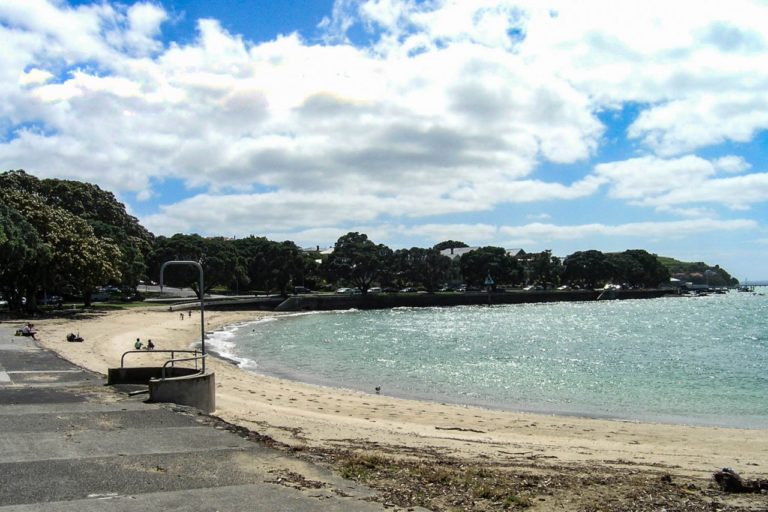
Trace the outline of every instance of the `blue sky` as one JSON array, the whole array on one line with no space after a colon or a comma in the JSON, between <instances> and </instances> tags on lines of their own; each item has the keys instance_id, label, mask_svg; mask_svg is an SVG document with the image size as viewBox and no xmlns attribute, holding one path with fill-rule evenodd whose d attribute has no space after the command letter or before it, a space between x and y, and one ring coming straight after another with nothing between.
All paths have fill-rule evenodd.
<instances>
[{"instance_id":1,"label":"blue sky","mask_svg":"<svg viewBox=\"0 0 768 512\"><path fill-rule=\"evenodd\" d=\"M430 245L446 239L534 251L548 249L561 256L587 249L610 251L639 248L684 260L720 264L739 279L768 279L768 67L768 37L761 20L768 19L766 2L738 0L724 8L719 2L658 2L462 0L207 1L117 2L6 0L0 4L0 31L5 51L0 56L0 161L4 170L22 168L37 176L84 180L113 191L154 234L258 235L308 246L330 246L346 231L360 231L393 248Z\"/></svg>"}]
</instances>

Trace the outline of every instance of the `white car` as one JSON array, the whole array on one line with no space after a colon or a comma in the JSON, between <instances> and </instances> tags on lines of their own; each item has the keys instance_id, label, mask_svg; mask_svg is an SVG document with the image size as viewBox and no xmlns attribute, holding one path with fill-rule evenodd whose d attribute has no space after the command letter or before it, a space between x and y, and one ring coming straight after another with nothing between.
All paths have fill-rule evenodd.
<instances>
[{"instance_id":1,"label":"white car","mask_svg":"<svg viewBox=\"0 0 768 512\"><path fill-rule=\"evenodd\" d=\"M354 291L350 288L340 288L335 291L336 294L347 295L351 295L353 292Z\"/></svg>"}]
</instances>

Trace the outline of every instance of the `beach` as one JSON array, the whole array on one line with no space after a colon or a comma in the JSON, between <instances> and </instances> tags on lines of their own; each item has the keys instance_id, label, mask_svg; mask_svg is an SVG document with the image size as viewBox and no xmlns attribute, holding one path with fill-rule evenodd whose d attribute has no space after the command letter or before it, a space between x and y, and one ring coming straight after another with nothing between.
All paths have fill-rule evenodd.
<instances>
[{"instance_id":1,"label":"beach","mask_svg":"<svg viewBox=\"0 0 768 512\"><path fill-rule=\"evenodd\" d=\"M648 472L707 485L714 471L729 466L749 478L768 478L768 437L764 430L701 427L531 414L402 399L386 396L386 388L379 394L311 385L248 373L225 359L210 358L207 367L216 374L216 417L259 433L298 450L319 449L346 449L381 452L399 458L439 457L475 463L536 467L538 471L561 470L593 472L598 470ZM154 308L95 313L76 319L50 319L36 322L41 345L90 370L103 374L111 367L119 367L122 354L132 349L135 339L152 339L157 349L187 349L200 339L199 310L190 315ZM253 321L274 313L207 311L206 330L210 331L237 323ZM65 341L68 333L79 333L85 340L80 344Z\"/></svg>"}]
</instances>

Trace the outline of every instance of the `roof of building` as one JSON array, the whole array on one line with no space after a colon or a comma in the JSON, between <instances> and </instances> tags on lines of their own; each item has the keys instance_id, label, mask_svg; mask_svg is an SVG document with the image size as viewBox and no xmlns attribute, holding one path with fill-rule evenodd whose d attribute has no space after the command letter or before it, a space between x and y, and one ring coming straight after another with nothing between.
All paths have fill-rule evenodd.
<instances>
[{"instance_id":1,"label":"roof of building","mask_svg":"<svg viewBox=\"0 0 768 512\"><path fill-rule=\"evenodd\" d=\"M450 248L441 250L440 253L442 255L447 256L452 259L460 257L463 255L478 249L480 247L461 247L459 248Z\"/></svg>"}]
</instances>

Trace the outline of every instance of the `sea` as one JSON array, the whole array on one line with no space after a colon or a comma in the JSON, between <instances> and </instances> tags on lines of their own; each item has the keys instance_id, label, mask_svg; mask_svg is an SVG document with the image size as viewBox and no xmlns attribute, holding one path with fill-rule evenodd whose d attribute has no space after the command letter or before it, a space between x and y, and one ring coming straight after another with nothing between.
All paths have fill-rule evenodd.
<instances>
[{"instance_id":1,"label":"sea","mask_svg":"<svg viewBox=\"0 0 768 512\"><path fill-rule=\"evenodd\" d=\"M231 326L209 335L209 349L237 362L247 371L325 386L345 388L399 397L508 410L636 421L760 429L768 429L768 287L757 287L754 292L736 292L696 297L669 297L654 299L434 308L398 308L386 310L314 312L275 317Z\"/></svg>"}]
</instances>

